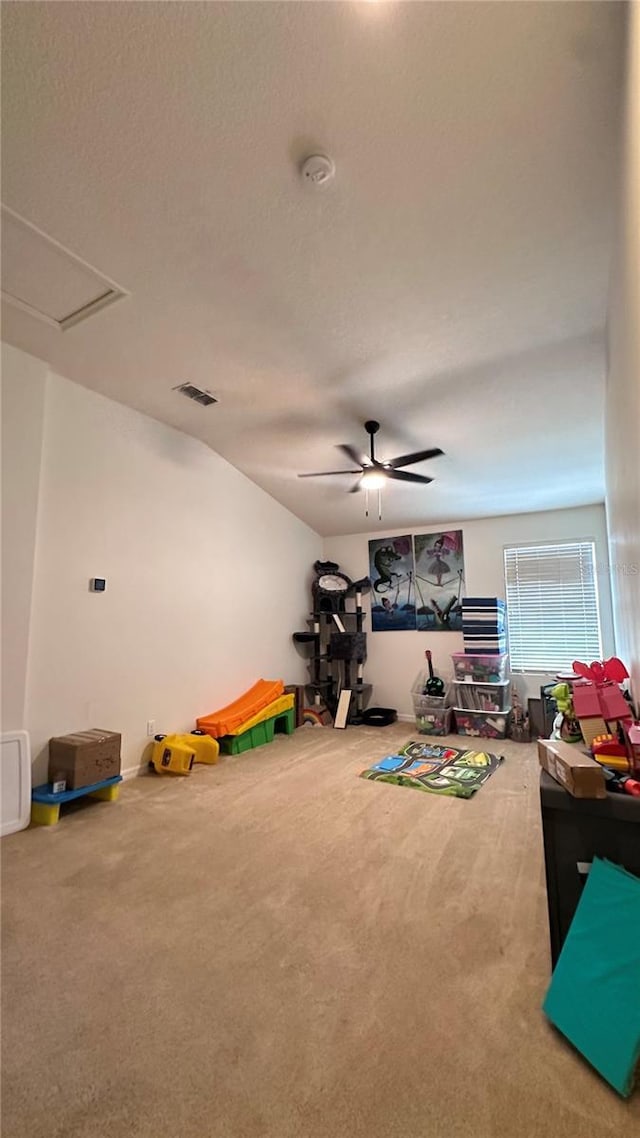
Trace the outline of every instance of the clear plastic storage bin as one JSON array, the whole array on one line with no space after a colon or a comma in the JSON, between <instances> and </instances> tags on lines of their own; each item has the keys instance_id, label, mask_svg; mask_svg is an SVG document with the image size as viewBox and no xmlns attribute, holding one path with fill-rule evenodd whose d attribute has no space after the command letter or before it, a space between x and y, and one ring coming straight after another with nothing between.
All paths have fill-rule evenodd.
<instances>
[{"instance_id":1,"label":"clear plastic storage bin","mask_svg":"<svg viewBox=\"0 0 640 1138\"><path fill-rule=\"evenodd\" d=\"M443 696L431 696L424 693L424 688L429 676L428 672L424 670L419 673L414 682L411 693L417 730L423 734L439 736L450 733L452 716L447 694Z\"/></svg>"},{"instance_id":2,"label":"clear plastic storage bin","mask_svg":"<svg viewBox=\"0 0 640 1138\"><path fill-rule=\"evenodd\" d=\"M476 655L461 653L453 653L452 657L454 669L454 676L456 681L470 681L478 683L496 683L505 681L507 677L508 654L496 655Z\"/></svg>"},{"instance_id":3,"label":"clear plastic storage bin","mask_svg":"<svg viewBox=\"0 0 640 1138\"><path fill-rule=\"evenodd\" d=\"M464 683L456 682L453 686L454 691L453 702L456 707L467 710L485 712L499 712L507 710L510 705L510 681L503 681L498 683Z\"/></svg>"},{"instance_id":4,"label":"clear plastic storage bin","mask_svg":"<svg viewBox=\"0 0 640 1138\"><path fill-rule=\"evenodd\" d=\"M452 710L444 705L444 696L441 701L442 706L434 707L433 703L439 697L414 697L414 710L417 730L422 734L437 736L445 735L451 733Z\"/></svg>"},{"instance_id":5,"label":"clear plastic storage bin","mask_svg":"<svg viewBox=\"0 0 640 1138\"><path fill-rule=\"evenodd\" d=\"M496 739L504 739L507 735L510 708L504 712L477 712L455 707L453 711L455 716L455 732L459 735Z\"/></svg>"}]
</instances>

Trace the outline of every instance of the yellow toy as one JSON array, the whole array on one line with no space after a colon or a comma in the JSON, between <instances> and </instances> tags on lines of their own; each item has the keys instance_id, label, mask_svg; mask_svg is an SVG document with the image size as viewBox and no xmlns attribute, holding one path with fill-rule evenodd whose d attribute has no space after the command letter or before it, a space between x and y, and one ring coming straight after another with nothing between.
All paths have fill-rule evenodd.
<instances>
[{"instance_id":1,"label":"yellow toy","mask_svg":"<svg viewBox=\"0 0 640 1138\"><path fill-rule=\"evenodd\" d=\"M175 736L194 749L196 755L195 762L199 763L212 765L218 763L220 749L217 741L203 732L198 731L194 731L190 733L182 736Z\"/></svg>"},{"instance_id":2,"label":"yellow toy","mask_svg":"<svg viewBox=\"0 0 640 1138\"><path fill-rule=\"evenodd\" d=\"M631 773L631 764L628 756L625 752L624 745L619 742L618 737L610 733L595 735L592 741L592 757L602 765L612 770L624 773Z\"/></svg>"},{"instance_id":3,"label":"yellow toy","mask_svg":"<svg viewBox=\"0 0 640 1138\"><path fill-rule=\"evenodd\" d=\"M212 737L202 734L188 733L183 734L159 735L155 737L150 765L159 773L168 773L182 775L190 774L194 763L214 764L218 762L219 754L219 744Z\"/></svg>"}]
</instances>

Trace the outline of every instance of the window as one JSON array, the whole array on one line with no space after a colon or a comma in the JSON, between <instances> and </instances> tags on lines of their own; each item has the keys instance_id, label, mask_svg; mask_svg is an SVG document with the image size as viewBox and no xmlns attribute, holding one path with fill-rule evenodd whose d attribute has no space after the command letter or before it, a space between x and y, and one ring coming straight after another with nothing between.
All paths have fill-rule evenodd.
<instances>
[{"instance_id":1,"label":"window","mask_svg":"<svg viewBox=\"0 0 640 1138\"><path fill-rule=\"evenodd\" d=\"M512 670L518 672L537 672L553 674L570 670L573 661L577 659L589 662L602 657L594 542L587 540L547 545L505 547L504 557L510 660Z\"/></svg>"}]
</instances>

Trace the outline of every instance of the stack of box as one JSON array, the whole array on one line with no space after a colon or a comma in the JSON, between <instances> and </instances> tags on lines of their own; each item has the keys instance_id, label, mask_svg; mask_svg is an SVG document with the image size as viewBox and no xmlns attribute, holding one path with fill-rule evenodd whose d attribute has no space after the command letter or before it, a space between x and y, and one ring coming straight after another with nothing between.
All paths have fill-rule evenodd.
<instances>
[{"instance_id":1,"label":"stack of box","mask_svg":"<svg viewBox=\"0 0 640 1138\"><path fill-rule=\"evenodd\" d=\"M506 652L505 602L495 597L488 598L462 598L462 615L464 650L468 655L500 655Z\"/></svg>"},{"instance_id":2,"label":"stack of box","mask_svg":"<svg viewBox=\"0 0 640 1138\"><path fill-rule=\"evenodd\" d=\"M508 732L511 704L506 649L505 603L498 598L464 598L462 602L463 610L463 652L453 654L453 660L455 681L453 686L456 729L458 734L490 738L505 738Z\"/></svg>"}]
</instances>

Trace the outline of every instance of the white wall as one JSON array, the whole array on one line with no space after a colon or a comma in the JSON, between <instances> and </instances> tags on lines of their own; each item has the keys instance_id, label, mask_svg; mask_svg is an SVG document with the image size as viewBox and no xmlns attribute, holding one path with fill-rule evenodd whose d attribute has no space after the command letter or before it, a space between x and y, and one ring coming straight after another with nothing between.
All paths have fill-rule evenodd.
<instances>
[{"instance_id":1,"label":"white wall","mask_svg":"<svg viewBox=\"0 0 640 1138\"><path fill-rule=\"evenodd\" d=\"M307 670L290 637L307 615L312 562L321 554L321 538L202 443L57 376L48 375L27 690L26 725L31 733L35 781L46 780L46 743L51 736L94 726L123 732L123 768L138 766L146 745L146 720L155 719L157 731L190 730L196 718L235 698L261 676L301 682ZM104 595L89 592L89 580L96 575L108 578Z\"/></svg>"},{"instance_id":2,"label":"white wall","mask_svg":"<svg viewBox=\"0 0 640 1138\"><path fill-rule=\"evenodd\" d=\"M505 545L589 537L595 541L599 572L598 577L604 653L611 656L614 649L609 575L606 569L608 557L604 506L595 506L424 526L412 533L462 529L463 535L467 595L504 597L503 549ZM369 633L365 679L374 685L371 704L395 707L400 714L412 714L411 686L419 670L425 665L424 652L427 647L432 651L435 669L445 680L452 677L451 653L462 650L462 633L406 631ZM342 569L355 579L369 574L368 539L381 537L379 533L324 538L324 556L339 563ZM537 696L541 684L548 681L548 676L519 676L518 681L523 695ZM398 536L407 530L388 530L389 536Z\"/></svg>"},{"instance_id":3,"label":"white wall","mask_svg":"<svg viewBox=\"0 0 640 1138\"><path fill-rule=\"evenodd\" d=\"M39 487L47 366L41 361L3 343L2 349L1 399L2 421L2 608L1 723L3 731L24 729L25 723L25 703Z\"/></svg>"},{"instance_id":4,"label":"white wall","mask_svg":"<svg viewBox=\"0 0 640 1138\"><path fill-rule=\"evenodd\" d=\"M640 6L637 2L629 6L628 21L625 124L617 249L612 274L608 332L609 364L606 395L606 497L616 637L621 656L629 663L635 700L640 705Z\"/></svg>"}]
</instances>

